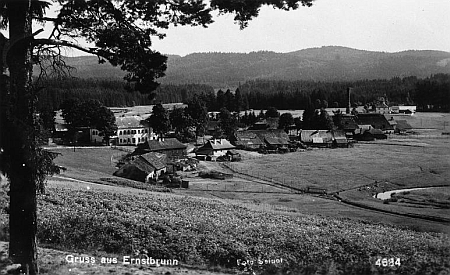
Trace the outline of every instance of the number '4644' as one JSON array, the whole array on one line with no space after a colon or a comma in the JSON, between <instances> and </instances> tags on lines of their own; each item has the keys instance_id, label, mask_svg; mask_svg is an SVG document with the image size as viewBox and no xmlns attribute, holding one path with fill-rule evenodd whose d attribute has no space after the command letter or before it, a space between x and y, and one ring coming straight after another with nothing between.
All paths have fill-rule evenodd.
<instances>
[{"instance_id":1,"label":"number '4644'","mask_svg":"<svg viewBox=\"0 0 450 275\"><path fill-rule=\"evenodd\" d=\"M381 267L389 267L400 266L401 264L400 258L378 258L375 263L376 266Z\"/></svg>"}]
</instances>

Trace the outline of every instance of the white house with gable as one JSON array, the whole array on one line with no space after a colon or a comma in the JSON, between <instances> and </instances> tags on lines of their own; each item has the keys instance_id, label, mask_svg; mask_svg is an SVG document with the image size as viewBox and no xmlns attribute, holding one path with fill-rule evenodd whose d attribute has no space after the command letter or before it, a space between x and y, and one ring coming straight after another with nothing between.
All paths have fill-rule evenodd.
<instances>
[{"instance_id":1,"label":"white house with gable","mask_svg":"<svg viewBox=\"0 0 450 275\"><path fill-rule=\"evenodd\" d=\"M135 145L146 142L149 140L156 140L158 136L154 133L152 129L145 121L142 117L138 116L120 116L116 118L116 124L118 128L115 136L111 137L111 140L115 140L115 145ZM100 136L100 132L96 129L90 129L90 141L93 143L99 143L103 142L103 136Z\"/></svg>"}]
</instances>

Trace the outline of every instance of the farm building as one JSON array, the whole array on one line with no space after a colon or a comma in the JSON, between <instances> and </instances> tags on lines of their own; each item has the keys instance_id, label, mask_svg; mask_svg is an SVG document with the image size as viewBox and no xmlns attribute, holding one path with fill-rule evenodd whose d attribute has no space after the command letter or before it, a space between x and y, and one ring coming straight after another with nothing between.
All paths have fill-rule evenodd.
<instances>
[{"instance_id":1,"label":"farm building","mask_svg":"<svg viewBox=\"0 0 450 275\"><path fill-rule=\"evenodd\" d=\"M383 114L385 114L390 113L390 109L388 105L383 101L381 102L380 102L374 105L374 107L376 111L376 113Z\"/></svg>"},{"instance_id":2,"label":"farm building","mask_svg":"<svg viewBox=\"0 0 450 275\"><path fill-rule=\"evenodd\" d=\"M413 115L416 111L416 106L392 106L391 108L391 112L394 113L401 113Z\"/></svg>"},{"instance_id":3,"label":"farm building","mask_svg":"<svg viewBox=\"0 0 450 275\"><path fill-rule=\"evenodd\" d=\"M164 154L169 158L177 158L185 156L187 154L186 150L187 146L179 141L175 138L161 138L156 140L148 140L144 143L138 144L138 146L133 154L138 154L138 155L150 152L156 152Z\"/></svg>"},{"instance_id":4,"label":"farm building","mask_svg":"<svg viewBox=\"0 0 450 275\"><path fill-rule=\"evenodd\" d=\"M154 168L154 173L150 176L154 179L157 179L162 173L166 172L166 161L167 155L163 154L151 152L139 156L138 158L142 158L144 160Z\"/></svg>"},{"instance_id":5,"label":"farm building","mask_svg":"<svg viewBox=\"0 0 450 275\"><path fill-rule=\"evenodd\" d=\"M354 139L361 141L372 141L375 139L387 139L387 137L385 133L382 130L374 128L370 126L369 126L368 130L365 126L364 124L362 128L360 128L360 132L354 135Z\"/></svg>"},{"instance_id":6,"label":"farm building","mask_svg":"<svg viewBox=\"0 0 450 275\"><path fill-rule=\"evenodd\" d=\"M356 122L361 129L361 125L371 125L373 128L382 130L385 133L393 133L394 129L394 128L389 122L383 114L371 113L361 113L356 116L355 117Z\"/></svg>"},{"instance_id":7,"label":"farm building","mask_svg":"<svg viewBox=\"0 0 450 275\"><path fill-rule=\"evenodd\" d=\"M271 130L254 130L236 131L231 141L238 147L245 149L255 150L263 147L267 147L269 149L273 149L286 148L290 144L290 140L288 134L281 129L275 129Z\"/></svg>"},{"instance_id":8,"label":"farm building","mask_svg":"<svg viewBox=\"0 0 450 275\"><path fill-rule=\"evenodd\" d=\"M263 130L272 129L276 129L278 128L278 124L279 118L267 118L257 122L248 129L251 130Z\"/></svg>"},{"instance_id":9,"label":"farm building","mask_svg":"<svg viewBox=\"0 0 450 275\"><path fill-rule=\"evenodd\" d=\"M397 124L395 129L395 133L405 133L413 128L412 127L406 120L397 120Z\"/></svg>"},{"instance_id":10,"label":"farm building","mask_svg":"<svg viewBox=\"0 0 450 275\"><path fill-rule=\"evenodd\" d=\"M339 131L334 131L333 133L334 141L333 139L334 146L341 148L348 147L348 140L344 131L337 130Z\"/></svg>"},{"instance_id":11,"label":"farm building","mask_svg":"<svg viewBox=\"0 0 450 275\"><path fill-rule=\"evenodd\" d=\"M256 150L265 145L264 141L260 139L258 135L254 132L256 131L246 130L248 131L237 131L235 132L233 137L232 138L232 143L238 147L243 149L252 150Z\"/></svg>"},{"instance_id":12,"label":"farm building","mask_svg":"<svg viewBox=\"0 0 450 275\"><path fill-rule=\"evenodd\" d=\"M319 147L331 147L334 139L333 134L331 130L302 130L300 133L300 141L305 144L311 145Z\"/></svg>"},{"instance_id":13,"label":"farm building","mask_svg":"<svg viewBox=\"0 0 450 275\"><path fill-rule=\"evenodd\" d=\"M206 126L205 133L208 135L213 135L217 132L220 127L219 126L219 121L208 121Z\"/></svg>"},{"instance_id":14,"label":"farm building","mask_svg":"<svg viewBox=\"0 0 450 275\"><path fill-rule=\"evenodd\" d=\"M197 150L196 153L197 158L205 160L211 160L215 161L218 157L226 155L227 151L235 148L228 140L224 139L212 139L207 141L204 145Z\"/></svg>"},{"instance_id":15,"label":"farm building","mask_svg":"<svg viewBox=\"0 0 450 275\"><path fill-rule=\"evenodd\" d=\"M392 118L388 119L388 121L391 126L394 130L395 131L397 125L397 121L393 119L395 118L391 117Z\"/></svg>"},{"instance_id":16,"label":"farm building","mask_svg":"<svg viewBox=\"0 0 450 275\"><path fill-rule=\"evenodd\" d=\"M341 121L342 129L345 133L354 134L356 129L358 129L358 125L355 120L355 116L353 115L347 115L343 114L341 117Z\"/></svg>"},{"instance_id":17,"label":"farm building","mask_svg":"<svg viewBox=\"0 0 450 275\"><path fill-rule=\"evenodd\" d=\"M290 140L288 135L284 130L280 129L275 129L277 130L262 131L257 133L260 137L265 143L267 148L270 150L274 150L284 148L282 149L287 149L288 145L290 144Z\"/></svg>"},{"instance_id":18,"label":"farm building","mask_svg":"<svg viewBox=\"0 0 450 275\"><path fill-rule=\"evenodd\" d=\"M148 182L151 180L157 180L162 173L166 172L165 155L156 153L149 153L135 157L129 162L120 167L113 175L126 178L133 180L144 182Z\"/></svg>"}]
</instances>

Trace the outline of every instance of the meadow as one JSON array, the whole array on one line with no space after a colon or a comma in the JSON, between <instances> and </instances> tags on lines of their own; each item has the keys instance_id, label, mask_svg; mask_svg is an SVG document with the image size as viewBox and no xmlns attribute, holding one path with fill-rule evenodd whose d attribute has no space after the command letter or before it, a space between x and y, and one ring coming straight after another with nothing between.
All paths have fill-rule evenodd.
<instances>
[{"instance_id":1,"label":"meadow","mask_svg":"<svg viewBox=\"0 0 450 275\"><path fill-rule=\"evenodd\" d=\"M295 216L267 211L250 210L239 205L208 199L135 190L126 193L120 188L95 187L87 189L84 183L63 183L52 180L47 189L47 194L39 196L38 235L39 244L77 253L92 255L96 257L107 255L132 255L138 251L154 258L176 259L187 265L237 269L238 260L254 261L253 269L260 274L273 274L274 270L284 274L288 271L295 273L348 273L359 274L396 272L406 274L428 274L450 271L450 265L447 260L450 255L450 237L444 234L421 233L385 225L299 214ZM386 267L376 265L376 260L383 258L400 258L400 264ZM273 264L257 264L258 259L283 259L283 263Z\"/></svg>"}]
</instances>

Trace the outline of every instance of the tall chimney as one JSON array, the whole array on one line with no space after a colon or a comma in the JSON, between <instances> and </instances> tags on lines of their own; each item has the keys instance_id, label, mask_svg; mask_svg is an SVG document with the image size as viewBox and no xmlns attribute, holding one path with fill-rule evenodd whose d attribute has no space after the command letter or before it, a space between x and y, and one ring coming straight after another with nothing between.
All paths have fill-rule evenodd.
<instances>
[{"instance_id":1,"label":"tall chimney","mask_svg":"<svg viewBox=\"0 0 450 275\"><path fill-rule=\"evenodd\" d=\"M351 106L351 102L350 95L352 88L348 87L347 89L348 99L348 105L346 109L346 114L350 114Z\"/></svg>"}]
</instances>

